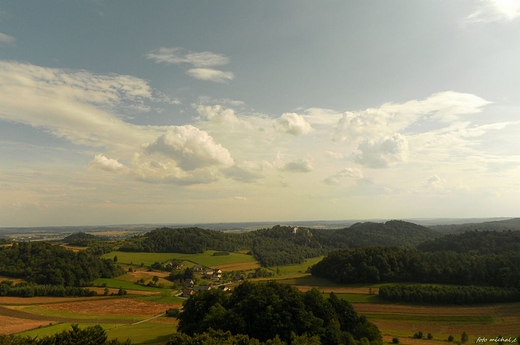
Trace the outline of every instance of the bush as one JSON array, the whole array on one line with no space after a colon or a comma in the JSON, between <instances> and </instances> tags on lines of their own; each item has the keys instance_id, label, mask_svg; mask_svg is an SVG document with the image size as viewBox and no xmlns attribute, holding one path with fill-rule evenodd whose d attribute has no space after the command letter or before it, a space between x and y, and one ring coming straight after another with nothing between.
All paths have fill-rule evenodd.
<instances>
[{"instance_id":1,"label":"bush","mask_svg":"<svg viewBox=\"0 0 520 345\"><path fill-rule=\"evenodd\" d=\"M430 333L428 333L427 338L429 340L433 339L433 335Z\"/></svg>"},{"instance_id":2,"label":"bush","mask_svg":"<svg viewBox=\"0 0 520 345\"><path fill-rule=\"evenodd\" d=\"M399 344L399 338L395 337L392 339L392 344Z\"/></svg>"},{"instance_id":3,"label":"bush","mask_svg":"<svg viewBox=\"0 0 520 345\"><path fill-rule=\"evenodd\" d=\"M452 335L449 335L448 340L447 338L448 342L453 342L454 338Z\"/></svg>"},{"instance_id":4,"label":"bush","mask_svg":"<svg viewBox=\"0 0 520 345\"><path fill-rule=\"evenodd\" d=\"M418 339L422 339L423 337L423 335L422 331L418 331L418 332L414 334L413 338Z\"/></svg>"}]
</instances>

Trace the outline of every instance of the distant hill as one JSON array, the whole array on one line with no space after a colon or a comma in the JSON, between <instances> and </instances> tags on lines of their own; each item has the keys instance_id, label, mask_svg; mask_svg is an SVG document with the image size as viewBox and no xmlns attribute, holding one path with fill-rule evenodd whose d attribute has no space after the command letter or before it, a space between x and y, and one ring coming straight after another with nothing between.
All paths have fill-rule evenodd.
<instances>
[{"instance_id":1,"label":"distant hill","mask_svg":"<svg viewBox=\"0 0 520 345\"><path fill-rule=\"evenodd\" d=\"M375 223L371 222L359 223L354 224L348 228L337 231L347 238L352 243L351 248L375 246L386 246L415 247L418 243L441 236L439 232L426 227L409 222L396 220L392 220L384 223Z\"/></svg>"},{"instance_id":2,"label":"distant hill","mask_svg":"<svg viewBox=\"0 0 520 345\"><path fill-rule=\"evenodd\" d=\"M315 257L329 253L334 250L372 246L395 246L411 248L424 241L440 237L439 233L431 229L412 223L401 221L389 221L384 223L357 223L347 228L337 229L320 229L277 225L270 228L247 232L233 233L197 228L162 228L151 231L141 236L136 236L125 241L120 247L120 251L201 253L207 250L223 250L227 251L248 250L264 266L273 266L297 263L301 263L307 258Z\"/></svg>"},{"instance_id":3,"label":"distant hill","mask_svg":"<svg viewBox=\"0 0 520 345\"><path fill-rule=\"evenodd\" d=\"M505 231L509 230L516 231L520 231L520 218L512 218L508 219L495 221L478 222L459 224L455 224L439 225L429 226L429 228L442 233L462 233L468 231L472 231L476 230L481 231Z\"/></svg>"}]
</instances>

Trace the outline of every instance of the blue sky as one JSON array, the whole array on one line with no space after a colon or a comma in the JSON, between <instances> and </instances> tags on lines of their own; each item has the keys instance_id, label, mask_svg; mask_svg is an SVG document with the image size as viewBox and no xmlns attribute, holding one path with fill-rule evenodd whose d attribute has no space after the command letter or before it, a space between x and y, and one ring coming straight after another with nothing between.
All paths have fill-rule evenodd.
<instances>
[{"instance_id":1,"label":"blue sky","mask_svg":"<svg viewBox=\"0 0 520 345\"><path fill-rule=\"evenodd\" d=\"M322 220L345 219L518 216L520 159L520 0L432 1L100 1L5 1L0 3L0 226L85 225L96 224Z\"/></svg>"}]
</instances>

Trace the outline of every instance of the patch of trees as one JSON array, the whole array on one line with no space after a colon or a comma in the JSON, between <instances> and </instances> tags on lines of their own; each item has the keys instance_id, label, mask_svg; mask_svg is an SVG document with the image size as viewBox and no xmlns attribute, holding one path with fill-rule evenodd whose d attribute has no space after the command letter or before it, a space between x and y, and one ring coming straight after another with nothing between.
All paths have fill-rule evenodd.
<instances>
[{"instance_id":1,"label":"patch of trees","mask_svg":"<svg viewBox=\"0 0 520 345\"><path fill-rule=\"evenodd\" d=\"M83 232L76 232L64 238L62 241L63 242L69 245L74 246L88 246L93 243L106 240L106 238L104 237L97 236Z\"/></svg>"},{"instance_id":2,"label":"patch of trees","mask_svg":"<svg viewBox=\"0 0 520 345\"><path fill-rule=\"evenodd\" d=\"M48 336L34 338L9 335L0 335L0 344L5 345L48 345L52 344L69 345L76 345L80 344L85 345L131 345L131 341L129 340L122 342L116 339L109 340L105 330L100 326L98 325L81 329L76 325L72 325L71 330L67 330Z\"/></svg>"},{"instance_id":3,"label":"patch of trees","mask_svg":"<svg viewBox=\"0 0 520 345\"><path fill-rule=\"evenodd\" d=\"M230 251L235 251L250 246L247 237L240 234L226 234L222 232L197 228L180 228L176 229L164 228L151 231L142 236L137 236L125 241L120 248L121 251L140 252L161 252L159 253L172 252L185 253L189 254L202 253L207 250Z\"/></svg>"},{"instance_id":4,"label":"patch of trees","mask_svg":"<svg viewBox=\"0 0 520 345\"><path fill-rule=\"evenodd\" d=\"M461 234L451 234L432 240L427 241L422 243L417 246L418 250L431 252L440 251L454 251L460 253L475 252L481 254L500 254L513 251L516 252L520 251L520 231L479 231L475 230L465 232Z\"/></svg>"},{"instance_id":5,"label":"patch of trees","mask_svg":"<svg viewBox=\"0 0 520 345\"><path fill-rule=\"evenodd\" d=\"M415 249L406 249L394 247L370 247L351 250L345 250L332 253L311 268L311 273L316 276L324 277L339 283L414 282L468 285L486 285L502 287L520 288L520 252L511 252L500 254L477 255L473 253L439 252L421 252Z\"/></svg>"},{"instance_id":6,"label":"patch of trees","mask_svg":"<svg viewBox=\"0 0 520 345\"><path fill-rule=\"evenodd\" d=\"M376 326L368 321L364 316L359 316L348 302L340 299L332 293L327 299L316 289L304 293L300 292L294 287L274 282L268 282L256 283L246 282L239 285L231 294L218 290L211 290L192 295L183 305L183 309L179 316L178 331L192 337L205 333L212 329L226 331L235 336L244 335L262 342L272 341L277 338L282 342L291 343L291 339L302 336L311 337L319 337L322 344L355 344L359 341L376 345L382 344L381 334ZM174 339L167 344L191 344L188 342L178 342ZM182 335L177 338L183 340Z\"/></svg>"},{"instance_id":7,"label":"patch of trees","mask_svg":"<svg viewBox=\"0 0 520 345\"><path fill-rule=\"evenodd\" d=\"M489 286L463 286L459 285L437 286L413 285L406 285L398 284L394 285L383 286L379 290L379 296L384 299L391 301L398 302L425 303L438 304L473 304L486 303L509 302L515 302L520 301L520 290L513 288L505 288Z\"/></svg>"},{"instance_id":8,"label":"patch of trees","mask_svg":"<svg viewBox=\"0 0 520 345\"><path fill-rule=\"evenodd\" d=\"M278 336L265 342L261 342L257 339L251 338L247 335L242 334L234 335L228 331L216 330L210 329L209 331L201 334L194 334L192 337L183 333L177 333L172 336L166 344L167 345L249 345L319 345L322 344L318 336L310 336L306 335L298 336L293 333L290 342L282 341ZM355 345L355 341L350 345Z\"/></svg>"},{"instance_id":9,"label":"patch of trees","mask_svg":"<svg viewBox=\"0 0 520 345\"><path fill-rule=\"evenodd\" d=\"M73 286L77 287L88 286L90 282L98 278L110 278L125 274L124 270L114 264L112 260L106 260L95 257L84 251L74 252L66 249L58 245L54 245L44 242L23 242L19 243L15 242L12 246L0 247L0 274L9 277L26 279L29 282L41 285L52 285Z\"/></svg>"}]
</instances>

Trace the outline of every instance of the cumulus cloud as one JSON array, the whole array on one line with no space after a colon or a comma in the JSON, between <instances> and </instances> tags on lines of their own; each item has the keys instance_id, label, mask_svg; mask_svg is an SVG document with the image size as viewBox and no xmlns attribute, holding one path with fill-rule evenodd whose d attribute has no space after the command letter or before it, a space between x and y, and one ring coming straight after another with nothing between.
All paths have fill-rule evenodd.
<instances>
[{"instance_id":1,"label":"cumulus cloud","mask_svg":"<svg viewBox=\"0 0 520 345\"><path fill-rule=\"evenodd\" d=\"M436 190L444 188L444 186L446 182L445 180L440 178L438 175L435 174L429 177L423 182L422 187L426 189L434 189Z\"/></svg>"},{"instance_id":2,"label":"cumulus cloud","mask_svg":"<svg viewBox=\"0 0 520 345\"><path fill-rule=\"evenodd\" d=\"M235 164L235 165L222 169L221 171L225 176L234 180L247 183L251 183L256 181L264 177L262 173L256 169L243 165Z\"/></svg>"},{"instance_id":3,"label":"cumulus cloud","mask_svg":"<svg viewBox=\"0 0 520 345\"><path fill-rule=\"evenodd\" d=\"M89 164L89 168L98 169L111 172L121 171L125 169L125 166L117 161L118 160L108 158L101 154L97 154L94 158Z\"/></svg>"},{"instance_id":4,"label":"cumulus cloud","mask_svg":"<svg viewBox=\"0 0 520 345\"><path fill-rule=\"evenodd\" d=\"M220 83L224 83L230 80L234 80L234 75L232 72L222 71L214 69L208 68L196 68L190 69L185 73L190 76L196 79L203 80L211 81Z\"/></svg>"},{"instance_id":5,"label":"cumulus cloud","mask_svg":"<svg viewBox=\"0 0 520 345\"><path fill-rule=\"evenodd\" d=\"M203 168L187 171L177 166L176 162L172 161L159 162L155 161L140 161L136 165L136 166L132 173L137 180L150 183L161 183L181 185L182 186L198 184L206 184L214 182L218 180L218 171L211 167L207 168Z\"/></svg>"},{"instance_id":6,"label":"cumulus cloud","mask_svg":"<svg viewBox=\"0 0 520 345\"><path fill-rule=\"evenodd\" d=\"M15 38L11 36L0 32L0 43L4 43L11 44L15 42L16 40Z\"/></svg>"},{"instance_id":7,"label":"cumulus cloud","mask_svg":"<svg viewBox=\"0 0 520 345\"><path fill-rule=\"evenodd\" d=\"M302 116L295 113L284 113L281 117L277 119L275 124L275 128L279 131L291 134L296 136L308 133L312 131L312 127Z\"/></svg>"},{"instance_id":8,"label":"cumulus cloud","mask_svg":"<svg viewBox=\"0 0 520 345\"><path fill-rule=\"evenodd\" d=\"M190 125L183 126L173 126L164 134L159 137L153 142L146 145L145 148L146 152L150 154L157 153L175 160L180 167L185 170L192 170L203 167L217 165L230 165L234 163L230 153L227 149L216 143L208 133Z\"/></svg>"},{"instance_id":9,"label":"cumulus cloud","mask_svg":"<svg viewBox=\"0 0 520 345\"><path fill-rule=\"evenodd\" d=\"M311 161L307 159L298 159L287 163L283 166L283 170L287 171L296 172L302 172L304 173L313 171L313 167Z\"/></svg>"},{"instance_id":10,"label":"cumulus cloud","mask_svg":"<svg viewBox=\"0 0 520 345\"><path fill-rule=\"evenodd\" d=\"M395 134L390 137L385 138L382 140L375 141L369 140L363 141L359 146L360 153L355 157L355 161L360 164L372 168L385 168L396 163L406 161L408 153L408 143L405 137L400 134Z\"/></svg>"},{"instance_id":11,"label":"cumulus cloud","mask_svg":"<svg viewBox=\"0 0 520 345\"><path fill-rule=\"evenodd\" d=\"M503 21L508 22L512 21L520 17L520 1L516 0L480 0L475 11L466 18L466 22L470 23Z\"/></svg>"},{"instance_id":12,"label":"cumulus cloud","mask_svg":"<svg viewBox=\"0 0 520 345\"><path fill-rule=\"evenodd\" d=\"M343 179L350 179L359 180L363 178L363 174L361 170L357 168L345 168L330 176L323 180L324 183L330 185L339 185Z\"/></svg>"}]
</instances>

